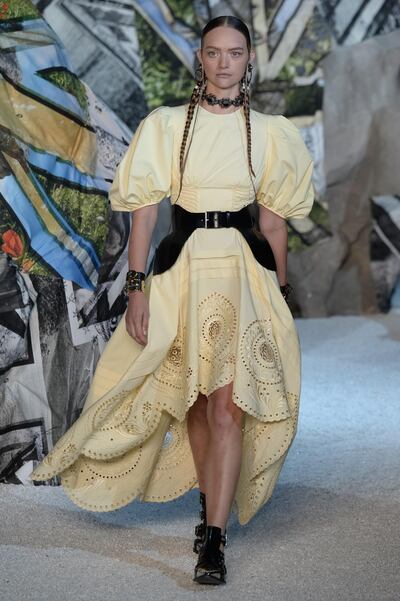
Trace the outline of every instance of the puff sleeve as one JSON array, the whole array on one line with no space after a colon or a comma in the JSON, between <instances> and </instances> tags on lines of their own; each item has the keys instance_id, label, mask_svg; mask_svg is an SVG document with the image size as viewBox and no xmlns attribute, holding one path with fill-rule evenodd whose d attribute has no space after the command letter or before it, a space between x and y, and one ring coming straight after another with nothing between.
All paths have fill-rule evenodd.
<instances>
[{"instance_id":1,"label":"puff sleeve","mask_svg":"<svg viewBox=\"0 0 400 601\"><path fill-rule=\"evenodd\" d=\"M297 127L290 122L287 118L281 115L268 116L267 129L268 134L267 141L265 168L257 192L256 200L263 206L285 218L304 218L310 213L314 199L315 193L312 181L313 161Z\"/></svg>"},{"instance_id":2,"label":"puff sleeve","mask_svg":"<svg viewBox=\"0 0 400 601\"><path fill-rule=\"evenodd\" d=\"M125 154L118 167L109 193L109 197L112 209L116 211L133 211L141 207L158 203L164 198L170 196L171 192L173 141L173 130L168 107L161 106L155 109L140 122Z\"/></svg>"}]
</instances>

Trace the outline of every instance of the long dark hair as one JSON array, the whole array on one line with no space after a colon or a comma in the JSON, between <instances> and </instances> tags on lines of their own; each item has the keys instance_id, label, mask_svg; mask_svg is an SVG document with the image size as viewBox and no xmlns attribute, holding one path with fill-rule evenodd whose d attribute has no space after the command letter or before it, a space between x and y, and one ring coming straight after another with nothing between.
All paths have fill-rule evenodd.
<instances>
[{"instance_id":1,"label":"long dark hair","mask_svg":"<svg viewBox=\"0 0 400 601\"><path fill-rule=\"evenodd\" d=\"M240 19L231 15L226 16L219 16L208 21L202 30L201 35L201 48L203 48L204 37L207 33L217 27L224 26L233 28L241 32L245 38L248 51L250 53L251 45L251 39L249 30L246 24ZM185 150L191 124L195 109L199 102L202 90L199 86L195 85L190 98L188 106L185 125L180 150L180 185L182 186L183 173L186 161ZM248 92L246 87L243 105L246 125L247 143L247 152L249 175L254 189L252 174L255 178L251 157L251 135L250 112L250 101ZM258 222L258 212L256 206L251 211ZM256 205L256 201L252 204Z\"/></svg>"}]
</instances>

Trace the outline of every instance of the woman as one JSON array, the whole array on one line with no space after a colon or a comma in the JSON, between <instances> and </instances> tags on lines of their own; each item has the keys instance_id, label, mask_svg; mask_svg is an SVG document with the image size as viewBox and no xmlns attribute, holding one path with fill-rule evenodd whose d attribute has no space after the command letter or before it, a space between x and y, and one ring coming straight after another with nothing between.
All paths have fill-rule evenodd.
<instances>
[{"instance_id":1,"label":"woman","mask_svg":"<svg viewBox=\"0 0 400 601\"><path fill-rule=\"evenodd\" d=\"M254 56L246 24L233 16L224 16L211 20L203 29L198 57L201 72L188 105L156 108L140 124L118 169L109 197L114 210L134 211L129 248L129 269L126 287L129 298L126 314L100 358L82 414L30 476L35 480L45 480L59 473L66 492L75 503L89 510L106 511L121 507L137 497L144 501L168 501L196 486L200 489L201 523L196 526L194 549L199 554L193 579L198 583L217 584L227 582L224 552L227 522L233 502L241 524L247 523L271 495L296 430L300 384L299 344L292 316L286 304L287 218L307 216L313 203L312 161L296 127L282 116L265 115L249 108L249 84ZM174 229L158 246L152 272L145 276L145 268L159 203L166 195L171 197ZM258 228L253 207L258 205Z\"/></svg>"}]
</instances>

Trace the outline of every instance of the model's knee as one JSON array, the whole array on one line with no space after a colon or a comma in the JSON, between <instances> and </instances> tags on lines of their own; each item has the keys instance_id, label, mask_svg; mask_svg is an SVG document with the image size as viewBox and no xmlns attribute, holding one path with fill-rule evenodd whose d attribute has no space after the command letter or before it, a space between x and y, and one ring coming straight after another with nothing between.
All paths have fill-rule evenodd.
<instances>
[{"instance_id":1,"label":"model's knee","mask_svg":"<svg viewBox=\"0 0 400 601\"><path fill-rule=\"evenodd\" d=\"M237 426L241 428L243 417L243 411L231 401L222 400L213 398L208 402L207 415L209 427L213 432L221 435L225 432L229 432L233 427Z\"/></svg>"}]
</instances>

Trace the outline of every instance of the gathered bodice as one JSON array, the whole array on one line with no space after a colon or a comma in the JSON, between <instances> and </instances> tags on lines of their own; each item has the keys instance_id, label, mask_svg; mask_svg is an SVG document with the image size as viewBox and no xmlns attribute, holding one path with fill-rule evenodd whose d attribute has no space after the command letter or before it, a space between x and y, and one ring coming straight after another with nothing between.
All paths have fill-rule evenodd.
<instances>
[{"instance_id":1,"label":"gathered bodice","mask_svg":"<svg viewBox=\"0 0 400 601\"><path fill-rule=\"evenodd\" d=\"M182 180L182 188L178 199L179 183L179 169L173 169L177 176L172 182L171 203L177 202L187 210L196 212L211 210L238 210L254 200L254 191L250 176L247 154L247 143L245 121L242 109L226 114L215 114L200 106L194 116L190 130L187 145L189 146L190 136L192 136ZM261 132L260 128L253 127L252 152L253 167L258 177L254 181L255 185L259 184L263 164L262 141L258 139ZM182 136L177 136L174 145L174 161L178 160Z\"/></svg>"}]
</instances>

